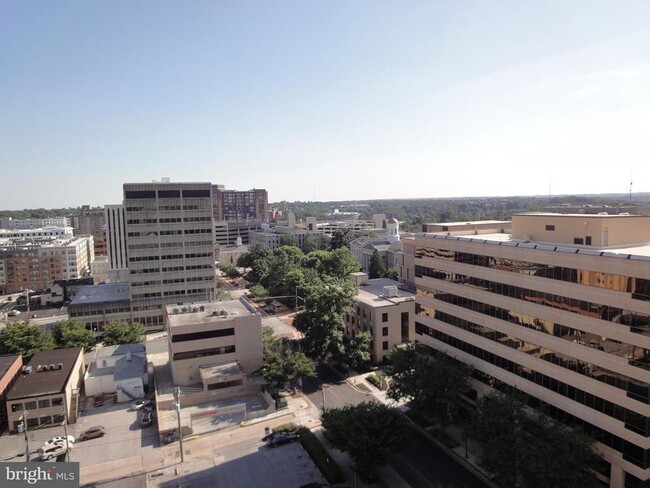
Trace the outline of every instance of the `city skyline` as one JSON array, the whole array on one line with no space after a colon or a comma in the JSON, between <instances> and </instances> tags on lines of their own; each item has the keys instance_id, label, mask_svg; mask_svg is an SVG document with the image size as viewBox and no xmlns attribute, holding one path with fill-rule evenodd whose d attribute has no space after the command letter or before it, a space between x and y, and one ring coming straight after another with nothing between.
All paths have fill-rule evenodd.
<instances>
[{"instance_id":1,"label":"city skyline","mask_svg":"<svg viewBox=\"0 0 650 488\"><path fill-rule=\"evenodd\" d=\"M650 191L646 141L650 139L650 35L647 31L650 6L641 2L551 2L539 6L506 1L495 6L466 1L443 6L419 2L212 3L135 5L126 2L96 3L6 2L0 9L0 166L4 169L0 209L118 204L124 182L148 182L168 175L172 182L211 181L231 189L266 188L270 201L329 201L517 195L621 193Z\"/></svg>"}]
</instances>

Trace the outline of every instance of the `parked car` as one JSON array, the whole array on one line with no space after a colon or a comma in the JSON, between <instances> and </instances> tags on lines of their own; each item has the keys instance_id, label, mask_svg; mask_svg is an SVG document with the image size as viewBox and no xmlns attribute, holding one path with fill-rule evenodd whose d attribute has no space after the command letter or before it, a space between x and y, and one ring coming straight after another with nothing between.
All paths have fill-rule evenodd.
<instances>
[{"instance_id":1,"label":"parked car","mask_svg":"<svg viewBox=\"0 0 650 488\"><path fill-rule=\"evenodd\" d=\"M55 436L44 443L43 448L46 449L56 444L65 444L66 440L66 436ZM74 436L70 435L67 436L67 441L70 445L74 444L75 440Z\"/></svg>"},{"instance_id":2,"label":"parked car","mask_svg":"<svg viewBox=\"0 0 650 488\"><path fill-rule=\"evenodd\" d=\"M106 427L101 426L96 426L90 428L82 433L80 435L78 439L82 441L99 437L101 437L107 433Z\"/></svg>"},{"instance_id":3,"label":"parked car","mask_svg":"<svg viewBox=\"0 0 650 488\"><path fill-rule=\"evenodd\" d=\"M136 401L131 405L131 409L135 411L137 411L148 406L153 406L153 401L148 399L142 399Z\"/></svg>"},{"instance_id":4,"label":"parked car","mask_svg":"<svg viewBox=\"0 0 650 488\"><path fill-rule=\"evenodd\" d=\"M274 434L268 438L267 443L268 447L274 447L285 444L297 441L299 438L298 434L291 432L280 432L275 434Z\"/></svg>"},{"instance_id":5,"label":"parked car","mask_svg":"<svg viewBox=\"0 0 650 488\"><path fill-rule=\"evenodd\" d=\"M140 420L141 427L148 427L152 425L153 421L153 415L151 411L144 410L140 419Z\"/></svg>"},{"instance_id":6,"label":"parked car","mask_svg":"<svg viewBox=\"0 0 650 488\"><path fill-rule=\"evenodd\" d=\"M45 448L45 446L37 451L39 455L42 460L48 460L66 453L68 450L72 449L72 443L67 446L63 443L57 443Z\"/></svg>"},{"instance_id":7,"label":"parked car","mask_svg":"<svg viewBox=\"0 0 650 488\"><path fill-rule=\"evenodd\" d=\"M13 309L14 310L10 310L7 315L11 317L14 317L19 315L20 313L20 311Z\"/></svg>"},{"instance_id":8,"label":"parked car","mask_svg":"<svg viewBox=\"0 0 650 488\"><path fill-rule=\"evenodd\" d=\"M102 393L99 394L94 396L94 400L93 403L94 407L98 407L103 405L104 403L104 394Z\"/></svg>"}]
</instances>

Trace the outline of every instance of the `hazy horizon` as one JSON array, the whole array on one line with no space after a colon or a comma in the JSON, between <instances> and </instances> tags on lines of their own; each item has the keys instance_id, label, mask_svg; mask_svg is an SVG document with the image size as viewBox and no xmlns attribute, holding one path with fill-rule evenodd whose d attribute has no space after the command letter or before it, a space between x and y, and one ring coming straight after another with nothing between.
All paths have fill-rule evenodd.
<instances>
[{"instance_id":1,"label":"hazy horizon","mask_svg":"<svg viewBox=\"0 0 650 488\"><path fill-rule=\"evenodd\" d=\"M328 201L473 197L508 194L519 195L626 193L632 180L634 193L650 191L650 165L647 160L650 127L650 4L640 1L551 1L541 4L506 1L495 4L466 0L451 3L367 1L269 1L156 3L12 0L0 4L0 163L2 174L0 209L47 208L120 203L124 181L146 182L166 176L175 181L209 181L236 190L267 188L270 201Z\"/></svg>"}]
</instances>

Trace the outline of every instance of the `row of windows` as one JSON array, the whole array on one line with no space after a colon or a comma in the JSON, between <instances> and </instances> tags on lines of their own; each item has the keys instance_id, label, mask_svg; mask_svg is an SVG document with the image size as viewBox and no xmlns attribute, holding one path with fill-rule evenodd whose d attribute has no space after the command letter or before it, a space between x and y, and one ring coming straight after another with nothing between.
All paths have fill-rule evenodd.
<instances>
[{"instance_id":1,"label":"row of windows","mask_svg":"<svg viewBox=\"0 0 650 488\"><path fill-rule=\"evenodd\" d=\"M583 428L587 433L592 435L600 442L622 453L624 459L644 469L650 468L650 449L645 450L638 446L598 427L580 418L574 416L533 396L518 390L518 394L525 398L530 406L544 412L548 415L569 425ZM517 375L517 365L475 346L438 331L433 330L429 335L439 341ZM493 388L503 391L508 391L512 387L476 369L472 371L472 376ZM416 322L416 330L423 325ZM572 392L577 391L574 387Z\"/></svg>"},{"instance_id":2,"label":"row of windows","mask_svg":"<svg viewBox=\"0 0 650 488\"><path fill-rule=\"evenodd\" d=\"M125 199L156 199L156 197L161 198L180 198L181 194L180 190L158 190L158 193L154 190L130 190L125 192ZM211 190L196 190L182 189L182 198L198 198L211 197Z\"/></svg>"},{"instance_id":3,"label":"row of windows","mask_svg":"<svg viewBox=\"0 0 650 488\"><path fill-rule=\"evenodd\" d=\"M187 229L183 230L179 229L164 230L158 231L153 230L147 231L136 231L128 232L127 235L129 237L154 237L159 236L182 235L207 234L211 234L213 232L211 228L203 228L201 229Z\"/></svg>"},{"instance_id":4,"label":"row of windows","mask_svg":"<svg viewBox=\"0 0 650 488\"><path fill-rule=\"evenodd\" d=\"M184 360L210 356L228 354L235 353L236 351L235 345L230 345L221 347L191 351L184 352L174 353L173 360Z\"/></svg>"},{"instance_id":5,"label":"row of windows","mask_svg":"<svg viewBox=\"0 0 650 488\"><path fill-rule=\"evenodd\" d=\"M565 267L512 259L494 257L456 251L437 249L418 246L415 252L416 258L428 257L499 270L563 281L612 290L632 293L632 298L644 300L650 300L650 280L646 279L590 270Z\"/></svg>"},{"instance_id":6,"label":"row of windows","mask_svg":"<svg viewBox=\"0 0 650 488\"><path fill-rule=\"evenodd\" d=\"M200 340L219 337L232 336L236 334L234 328L228 328L226 329L221 329L211 330L189 333L172 335L172 343Z\"/></svg>"},{"instance_id":7,"label":"row of windows","mask_svg":"<svg viewBox=\"0 0 650 488\"><path fill-rule=\"evenodd\" d=\"M629 326L631 331L637 333L649 333L650 323L650 316L636 312L605 305L540 291L501 283L461 274L415 265L415 272L416 278L426 276L438 280L462 285L496 294L529 302L589 317Z\"/></svg>"},{"instance_id":8,"label":"row of windows","mask_svg":"<svg viewBox=\"0 0 650 488\"><path fill-rule=\"evenodd\" d=\"M548 320L543 319L524 313L505 309L492 305L453 294L428 290L420 287L417 293L421 296L426 296L472 311L556 337L580 346L599 350L618 357L626 358L631 365L647 370L650 364L650 351L641 347L608 338L603 336L585 332ZM416 315L434 317L438 313L434 308L416 303Z\"/></svg>"},{"instance_id":9,"label":"row of windows","mask_svg":"<svg viewBox=\"0 0 650 488\"><path fill-rule=\"evenodd\" d=\"M80 317L97 315L102 314L108 314L129 313L130 309L127 307L120 307L112 308L108 307L106 308L95 308L91 309L75 310L69 309L70 317Z\"/></svg>"},{"instance_id":10,"label":"row of windows","mask_svg":"<svg viewBox=\"0 0 650 488\"><path fill-rule=\"evenodd\" d=\"M483 350L475 346L470 346L482 351L477 357L505 369L510 372L571 399L588 407L615 418L624 423L626 428L646 437L650 436L650 423L648 418L625 408L550 377L489 352ZM437 338L438 334L449 337L442 333L424 325L416 323L416 334L422 334Z\"/></svg>"},{"instance_id":11,"label":"row of windows","mask_svg":"<svg viewBox=\"0 0 650 488\"><path fill-rule=\"evenodd\" d=\"M567 357L552 350L497 331L437 310L433 315L426 314L443 322L473 333L482 337L552 363L572 371L597 380L626 391L627 396L643 403L650 404L650 384L629 378L593 364Z\"/></svg>"},{"instance_id":12,"label":"row of windows","mask_svg":"<svg viewBox=\"0 0 650 488\"><path fill-rule=\"evenodd\" d=\"M243 380L234 380L232 381L222 382L218 383L208 384L207 387L208 390L213 390L229 388L242 385L243 384Z\"/></svg>"},{"instance_id":13,"label":"row of windows","mask_svg":"<svg viewBox=\"0 0 650 488\"><path fill-rule=\"evenodd\" d=\"M16 412L31 411L38 409L43 409L63 405L63 400L62 396L57 398L36 400L32 401L27 401L23 403L13 403L11 406L11 411L15 413Z\"/></svg>"}]
</instances>

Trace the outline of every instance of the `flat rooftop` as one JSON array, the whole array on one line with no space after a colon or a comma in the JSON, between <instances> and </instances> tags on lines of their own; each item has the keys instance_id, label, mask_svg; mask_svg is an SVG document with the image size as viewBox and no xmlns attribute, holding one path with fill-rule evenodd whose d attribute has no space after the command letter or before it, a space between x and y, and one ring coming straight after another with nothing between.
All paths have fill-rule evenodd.
<instances>
[{"instance_id":1,"label":"flat rooftop","mask_svg":"<svg viewBox=\"0 0 650 488\"><path fill-rule=\"evenodd\" d=\"M72 306L106 303L118 301L126 301L130 299L130 283L106 283L95 285L87 285L80 288L70 304Z\"/></svg>"},{"instance_id":2,"label":"flat rooftop","mask_svg":"<svg viewBox=\"0 0 650 488\"><path fill-rule=\"evenodd\" d=\"M28 365L32 367L32 373L21 375L14 386L7 395L7 400L35 397L44 395L61 393L65 386L79 356L82 351L82 347L68 348L45 351L40 351L34 354ZM57 367L59 363L63 363L61 369L56 369L44 371L38 371L38 365L53 365Z\"/></svg>"},{"instance_id":3,"label":"flat rooftop","mask_svg":"<svg viewBox=\"0 0 650 488\"><path fill-rule=\"evenodd\" d=\"M360 302L370 305L374 307L389 306L398 303L414 300L414 293L404 290L399 288L400 282L387 278L371 279L367 283L360 286L357 298ZM397 296L389 297L385 296L383 288L387 286L393 286L397 287Z\"/></svg>"},{"instance_id":4,"label":"flat rooftop","mask_svg":"<svg viewBox=\"0 0 650 488\"><path fill-rule=\"evenodd\" d=\"M456 236L450 236L433 233L418 234L438 239L458 240L489 243L506 246L555 251L587 255L597 255L613 257L617 257L625 259L637 259L645 261L650 260L650 243L645 243L636 245L611 247L584 246L564 244L557 244L542 242L515 240L511 239L511 234L503 233L496 233L476 235L472 234ZM583 214L579 217L585 217Z\"/></svg>"},{"instance_id":5,"label":"flat rooftop","mask_svg":"<svg viewBox=\"0 0 650 488\"><path fill-rule=\"evenodd\" d=\"M176 305L169 305L165 307L169 327L175 327L205 323L218 323L225 320L237 317L257 315L257 312L247 306L243 300L236 300L205 302L199 302L190 304Z\"/></svg>"},{"instance_id":6,"label":"flat rooftop","mask_svg":"<svg viewBox=\"0 0 650 488\"><path fill-rule=\"evenodd\" d=\"M8 370L21 355L15 354L9 355L0 355L0 379L6 374Z\"/></svg>"}]
</instances>

